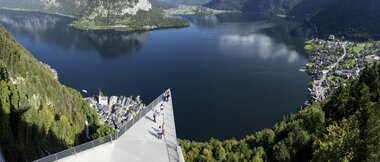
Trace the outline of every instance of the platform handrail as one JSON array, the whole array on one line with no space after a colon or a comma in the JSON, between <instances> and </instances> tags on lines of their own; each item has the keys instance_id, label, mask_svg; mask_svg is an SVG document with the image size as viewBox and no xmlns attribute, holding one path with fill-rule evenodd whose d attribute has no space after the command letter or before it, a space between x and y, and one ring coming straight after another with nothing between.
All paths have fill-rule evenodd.
<instances>
[{"instance_id":1,"label":"platform handrail","mask_svg":"<svg viewBox=\"0 0 380 162\"><path fill-rule=\"evenodd\" d=\"M116 140L121 136L128 130L143 117L163 100L164 95L166 91L163 93L143 109L138 112L132 119L122 125L120 129L115 131L115 133L96 139L79 145L74 147L69 148L65 150L58 152L34 161L32 162L48 162L57 161L64 158L77 154L81 152L89 150L101 145L112 142L112 141ZM0 162L2 162L1 160L0 158ZM0 152L1 154L1 149Z\"/></svg>"}]
</instances>

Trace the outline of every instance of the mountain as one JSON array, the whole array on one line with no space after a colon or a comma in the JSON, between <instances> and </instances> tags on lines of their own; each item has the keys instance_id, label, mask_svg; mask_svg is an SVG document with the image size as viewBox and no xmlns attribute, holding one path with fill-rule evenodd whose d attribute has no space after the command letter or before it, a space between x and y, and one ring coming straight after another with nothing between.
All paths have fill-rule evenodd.
<instances>
[{"instance_id":1,"label":"mountain","mask_svg":"<svg viewBox=\"0 0 380 162\"><path fill-rule=\"evenodd\" d=\"M38 61L25 49L19 44L0 26L0 146L7 161L31 161L42 157L48 154L54 153L95 138L108 134L112 132L111 128L100 124L96 113L83 99L80 93L61 84L57 79L53 71L49 66ZM89 125L89 136L87 136L85 125L86 120Z\"/></svg>"},{"instance_id":2,"label":"mountain","mask_svg":"<svg viewBox=\"0 0 380 162\"><path fill-rule=\"evenodd\" d=\"M213 0L203 6L208 7L214 9L220 10L237 11L241 11L246 12L242 10L244 6L247 1L248 0Z\"/></svg>"},{"instance_id":3,"label":"mountain","mask_svg":"<svg viewBox=\"0 0 380 162\"><path fill-rule=\"evenodd\" d=\"M292 161L296 162L311 161L380 161L380 88L380 65L375 65L372 67L368 67L359 78L353 81L349 85L341 87L331 96L324 100L308 107L295 114L288 115L283 120L270 129L266 129L247 136L240 140L233 139L222 141L216 139L212 139L207 142L197 142L185 140L180 140L180 145L186 161L253 161L257 162L268 161Z\"/></svg>"},{"instance_id":4,"label":"mountain","mask_svg":"<svg viewBox=\"0 0 380 162\"><path fill-rule=\"evenodd\" d=\"M129 31L134 30L148 30L160 28L177 27L184 27L189 26L188 22L182 19L166 17L160 7L154 6L147 0L0 0L1 7L13 9L22 9L52 13L58 13L64 15L76 17L78 19L70 25L76 28L84 30L106 30L110 29L115 30Z\"/></svg>"},{"instance_id":5,"label":"mountain","mask_svg":"<svg viewBox=\"0 0 380 162\"><path fill-rule=\"evenodd\" d=\"M255 13L271 15L287 15L289 18L301 20L311 20L307 23L318 30L318 36L324 38L331 34L339 36L343 36L347 38L362 41L374 38L380 38L380 1L378 0L317 0L319 1L313 0L214 0L204 5L216 9L240 11L250 13Z\"/></svg>"},{"instance_id":6,"label":"mountain","mask_svg":"<svg viewBox=\"0 0 380 162\"><path fill-rule=\"evenodd\" d=\"M297 18L297 19L304 20L309 18L313 16L322 10L328 8L338 0L317 0L319 1L311 0L302 0L290 10L287 12L288 16L293 17L293 16Z\"/></svg>"},{"instance_id":7,"label":"mountain","mask_svg":"<svg viewBox=\"0 0 380 162\"><path fill-rule=\"evenodd\" d=\"M202 5L207 3L211 1L212 0L157 0L160 1L171 3L185 5Z\"/></svg>"},{"instance_id":8,"label":"mountain","mask_svg":"<svg viewBox=\"0 0 380 162\"><path fill-rule=\"evenodd\" d=\"M319 1L313 0L214 0L204 6L216 9L229 10L246 12L251 13L251 12L263 14L270 14L274 15L283 14L289 14L293 16L298 16L303 17L307 15L311 15L319 10L324 8L329 5L336 0L317 0Z\"/></svg>"},{"instance_id":9,"label":"mountain","mask_svg":"<svg viewBox=\"0 0 380 162\"><path fill-rule=\"evenodd\" d=\"M63 14L74 16L80 16L86 9L91 1L89 0L0 0L1 7L12 8L25 9L38 11L49 12L57 12Z\"/></svg>"},{"instance_id":10,"label":"mountain","mask_svg":"<svg viewBox=\"0 0 380 162\"><path fill-rule=\"evenodd\" d=\"M355 0L339 0L330 7L321 11L309 20L310 22L316 26L318 30L320 37L325 37L330 34L334 34L340 36L344 36L350 39L363 40L370 38L380 38L380 0L363 0L359 1Z\"/></svg>"}]
</instances>

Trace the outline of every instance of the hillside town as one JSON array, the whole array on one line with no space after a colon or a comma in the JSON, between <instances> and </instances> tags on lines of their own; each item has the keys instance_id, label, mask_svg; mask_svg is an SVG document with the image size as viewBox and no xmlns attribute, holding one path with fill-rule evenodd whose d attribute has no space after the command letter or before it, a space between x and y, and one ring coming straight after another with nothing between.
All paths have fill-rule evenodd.
<instances>
[{"instance_id":1,"label":"hillside town","mask_svg":"<svg viewBox=\"0 0 380 162\"><path fill-rule=\"evenodd\" d=\"M120 97L116 96L112 96L110 97L103 95L100 91L99 95L92 97L85 98L85 100L89 105L95 109L100 118L101 122L110 126L115 129L120 129L123 124L130 120L138 113L146 107L142 102L139 95L134 99L131 97L120 96Z\"/></svg>"},{"instance_id":2,"label":"hillside town","mask_svg":"<svg viewBox=\"0 0 380 162\"><path fill-rule=\"evenodd\" d=\"M305 103L306 106L325 98L333 92L333 90L343 85L349 80L351 80L359 76L367 65L370 65L379 60L380 60L380 42L372 42L360 43L344 41L343 39L336 39L334 35L330 35L328 40L321 40L317 39L308 41L305 47L309 54L309 62L304 69L311 77L311 81L308 88L309 94L309 98Z\"/></svg>"}]
</instances>

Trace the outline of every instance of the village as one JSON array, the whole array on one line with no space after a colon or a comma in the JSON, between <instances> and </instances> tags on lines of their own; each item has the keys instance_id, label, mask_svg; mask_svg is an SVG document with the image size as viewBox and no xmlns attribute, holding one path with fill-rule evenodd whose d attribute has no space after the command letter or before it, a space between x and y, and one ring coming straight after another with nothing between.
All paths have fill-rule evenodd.
<instances>
[{"instance_id":1,"label":"village","mask_svg":"<svg viewBox=\"0 0 380 162\"><path fill-rule=\"evenodd\" d=\"M309 62L303 70L307 72L312 77L308 89L309 93L309 97L305 104L306 106L321 100L325 98L342 85L344 86L347 81L354 79L360 75L366 66L371 65L380 59L380 42L375 41L363 43L344 41L344 38L338 40L334 35L330 35L328 40L323 40L315 39L306 42L305 50L310 54L309 58Z\"/></svg>"},{"instance_id":2,"label":"village","mask_svg":"<svg viewBox=\"0 0 380 162\"><path fill-rule=\"evenodd\" d=\"M131 97L120 96L120 97L116 96L112 96L110 97L103 95L100 91L98 96L90 97L83 99L93 108L94 108L99 116L101 122L108 125L113 128L117 130L121 128L123 124L129 121L130 120L138 113L146 107L142 102L139 95L134 99Z\"/></svg>"}]
</instances>

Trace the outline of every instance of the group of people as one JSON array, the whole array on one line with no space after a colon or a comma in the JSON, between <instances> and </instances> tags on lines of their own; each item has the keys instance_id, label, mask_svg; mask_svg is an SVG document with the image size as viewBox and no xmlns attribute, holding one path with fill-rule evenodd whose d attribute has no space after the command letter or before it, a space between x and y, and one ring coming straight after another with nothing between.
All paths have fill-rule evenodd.
<instances>
[{"instance_id":1,"label":"group of people","mask_svg":"<svg viewBox=\"0 0 380 162\"><path fill-rule=\"evenodd\" d=\"M163 112L165 107L162 103L160 106L160 110L158 112L155 108L153 111L153 122L155 123L157 122L156 119L158 115L159 117L162 113L164 116ZM163 125L160 125L157 131L157 135L158 139L162 139L164 135L164 125L165 123L161 124ZM171 94L170 90L166 90L164 94L163 99L165 102L168 102Z\"/></svg>"},{"instance_id":2,"label":"group of people","mask_svg":"<svg viewBox=\"0 0 380 162\"><path fill-rule=\"evenodd\" d=\"M160 126L159 127L157 131L157 135L158 139L162 139L162 137L164 134L164 123ZM154 110L153 115L153 122L156 123L156 117L160 115L162 113L156 113L158 112Z\"/></svg>"},{"instance_id":3,"label":"group of people","mask_svg":"<svg viewBox=\"0 0 380 162\"><path fill-rule=\"evenodd\" d=\"M160 110L159 112L155 110L154 109L153 116L153 120L156 124L156 117L162 115L160 114L165 115L161 112L164 110L164 106L162 103L160 106ZM157 132L158 138L158 139L162 139L162 137L164 134L164 123L160 126L159 127L159 128Z\"/></svg>"},{"instance_id":4,"label":"group of people","mask_svg":"<svg viewBox=\"0 0 380 162\"><path fill-rule=\"evenodd\" d=\"M163 98L164 101L167 102L168 102L171 95L171 94L170 90L166 90L168 91L165 91Z\"/></svg>"},{"instance_id":5,"label":"group of people","mask_svg":"<svg viewBox=\"0 0 380 162\"><path fill-rule=\"evenodd\" d=\"M160 106L160 110L158 113L154 108L153 115L153 122L156 123L156 117L161 115L159 114L162 114L163 109L164 111L164 106L162 103Z\"/></svg>"}]
</instances>

